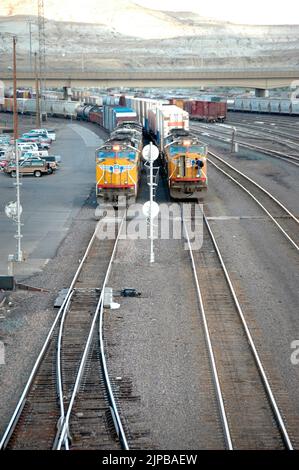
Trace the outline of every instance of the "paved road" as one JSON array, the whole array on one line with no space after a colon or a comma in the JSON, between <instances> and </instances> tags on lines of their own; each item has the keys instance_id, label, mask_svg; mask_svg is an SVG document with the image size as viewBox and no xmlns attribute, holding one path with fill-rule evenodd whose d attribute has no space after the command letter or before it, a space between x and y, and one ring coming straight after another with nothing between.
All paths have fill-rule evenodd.
<instances>
[{"instance_id":1,"label":"paved road","mask_svg":"<svg viewBox=\"0 0 299 470\"><path fill-rule=\"evenodd\" d=\"M74 218L92 190L94 182L94 151L101 141L100 137L87 127L83 127L79 124L56 119L54 123L48 122L49 126L54 126L57 131L57 139L51 147L51 153L61 154L63 164L55 174L43 177L39 179L29 176L22 178L21 198L23 210L22 220L23 224L23 249L27 257L27 262L17 266L15 272L22 276L30 274L42 268L48 260L54 256L61 242L65 236ZM10 201L15 200L15 188L13 179L4 174L0 174L0 274L7 274L7 261L9 253L15 253L16 247L16 241L14 237L16 226L11 220L7 218L4 212L5 205Z\"/></svg>"}]
</instances>

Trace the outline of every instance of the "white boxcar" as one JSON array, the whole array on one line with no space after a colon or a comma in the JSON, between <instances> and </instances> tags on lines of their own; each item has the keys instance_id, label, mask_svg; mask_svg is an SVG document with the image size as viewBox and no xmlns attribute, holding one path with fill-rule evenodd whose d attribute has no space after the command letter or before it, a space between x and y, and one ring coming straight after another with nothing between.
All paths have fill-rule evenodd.
<instances>
[{"instance_id":1,"label":"white boxcar","mask_svg":"<svg viewBox=\"0 0 299 470\"><path fill-rule=\"evenodd\" d=\"M251 101L251 110L254 112L259 112L260 110L259 106L260 104L260 100L257 98L252 98Z\"/></svg>"},{"instance_id":2,"label":"white boxcar","mask_svg":"<svg viewBox=\"0 0 299 470\"><path fill-rule=\"evenodd\" d=\"M235 111L242 111L243 109L243 99L241 98L236 98L235 100L234 107Z\"/></svg>"},{"instance_id":3,"label":"white boxcar","mask_svg":"<svg viewBox=\"0 0 299 470\"><path fill-rule=\"evenodd\" d=\"M299 100L293 100L291 104L292 109L291 110L291 114L299 115Z\"/></svg>"},{"instance_id":4,"label":"white boxcar","mask_svg":"<svg viewBox=\"0 0 299 470\"><path fill-rule=\"evenodd\" d=\"M273 113L280 113L280 101L282 100L278 99L270 99L270 112Z\"/></svg>"},{"instance_id":5,"label":"white boxcar","mask_svg":"<svg viewBox=\"0 0 299 470\"><path fill-rule=\"evenodd\" d=\"M243 110L246 111L251 111L251 98L243 98Z\"/></svg>"},{"instance_id":6,"label":"white boxcar","mask_svg":"<svg viewBox=\"0 0 299 470\"><path fill-rule=\"evenodd\" d=\"M189 113L174 105L162 105L156 108L156 131L155 135L157 143L161 151L163 150L165 138L169 135L170 131L175 128L180 128L184 129L189 130Z\"/></svg>"},{"instance_id":7,"label":"white boxcar","mask_svg":"<svg viewBox=\"0 0 299 470\"><path fill-rule=\"evenodd\" d=\"M269 99L260 99L259 102L259 111L265 113L269 113L270 111L270 103Z\"/></svg>"},{"instance_id":8,"label":"white boxcar","mask_svg":"<svg viewBox=\"0 0 299 470\"><path fill-rule=\"evenodd\" d=\"M281 99L280 102L280 113L283 114L290 114L291 112L291 108L292 108L291 104L291 100L287 99Z\"/></svg>"}]
</instances>

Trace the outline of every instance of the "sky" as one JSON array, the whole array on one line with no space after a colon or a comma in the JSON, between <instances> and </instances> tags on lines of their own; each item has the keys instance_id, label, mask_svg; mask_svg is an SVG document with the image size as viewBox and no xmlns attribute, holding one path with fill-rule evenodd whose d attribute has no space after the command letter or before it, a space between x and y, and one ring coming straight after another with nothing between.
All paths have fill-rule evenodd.
<instances>
[{"instance_id":1,"label":"sky","mask_svg":"<svg viewBox=\"0 0 299 470\"><path fill-rule=\"evenodd\" d=\"M281 0L277 2L273 0L182 0L132 0L137 4L154 9L176 11L193 11L202 15L233 22L252 24L299 24L299 0Z\"/></svg>"}]
</instances>

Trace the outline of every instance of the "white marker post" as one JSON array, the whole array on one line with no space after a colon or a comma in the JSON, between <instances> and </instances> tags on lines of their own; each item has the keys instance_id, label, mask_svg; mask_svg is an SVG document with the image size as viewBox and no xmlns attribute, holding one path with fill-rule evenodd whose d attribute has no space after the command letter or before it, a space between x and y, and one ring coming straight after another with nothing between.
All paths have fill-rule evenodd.
<instances>
[{"instance_id":1,"label":"white marker post","mask_svg":"<svg viewBox=\"0 0 299 470\"><path fill-rule=\"evenodd\" d=\"M159 211L159 205L153 201L153 191L154 187L153 174L153 162L158 158L159 154L159 149L151 143L149 145L145 146L142 152L143 158L149 163L150 175L150 180L149 184L150 188L150 200L144 204L143 209L143 213L149 218L150 222L150 240L151 244L150 253L150 262L153 263L155 259L154 256L154 229L153 220L157 215Z\"/></svg>"}]
</instances>

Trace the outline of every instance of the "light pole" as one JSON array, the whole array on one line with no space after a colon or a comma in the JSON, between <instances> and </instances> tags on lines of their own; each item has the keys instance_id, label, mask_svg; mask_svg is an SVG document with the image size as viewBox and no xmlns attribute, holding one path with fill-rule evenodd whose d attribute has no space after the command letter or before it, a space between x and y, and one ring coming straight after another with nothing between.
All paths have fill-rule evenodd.
<instances>
[{"instance_id":1,"label":"light pole","mask_svg":"<svg viewBox=\"0 0 299 470\"><path fill-rule=\"evenodd\" d=\"M32 72L32 31L31 27L32 23L29 19L28 23L29 29L29 47L30 53L29 51L30 55L30 69Z\"/></svg>"},{"instance_id":2,"label":"light pole","mask_svg":"<svg viewBox=\"0 0 299 470\"><path fill-rule=\"evenodd\" d=\"M145 165L149 167L149 182L148 184L150 188L150 200L146 202L143 206L143 212L149 222L150 228L150 263L154 263L155 259L154 252L154 218L158 215L159 211L159 206L154 200L154 188L157 184L154 181L154 169L153 165L154 161L158 158L159 154L159 149L150 142L150 144L144 147L142 153L143 157L146 161Z\"/></svg>"},{"instance_id":3,"label":"light pole","mask_svg":"<svg viewBox=\"0 0 299 470\"><path fill-rule=\"evenodd\" d=\"M14 113L13 115L14 119L14 141L15 149L16 171L16 184L15 182L16 190L16 195L17 199L16 203L17 215L16 213L17 231L15 237L17 241L17 247L16 262L22 262L23 258L21 247L21 237L22 239L21 230L21 216L20 193L20 188L21 184L20 182L19 165L18 142L17 144L18 134L18 127L17 92L17 80L16 57L16 35L13 38L13 91Z\"/></svg>"},{"instance_id":4,"label":"light pole","mask_svg":"<svg viewBox=\"0 0 299 470\"><path fill-rule=\"evenodd\" d=\"M37 67L37 54L35 51L34 55L35 63L35 79L36 99L36 127L39 129L41 126L41 122L40 103L40 98L39 85L39 81Z\"/></svg>"}]
</instances>

